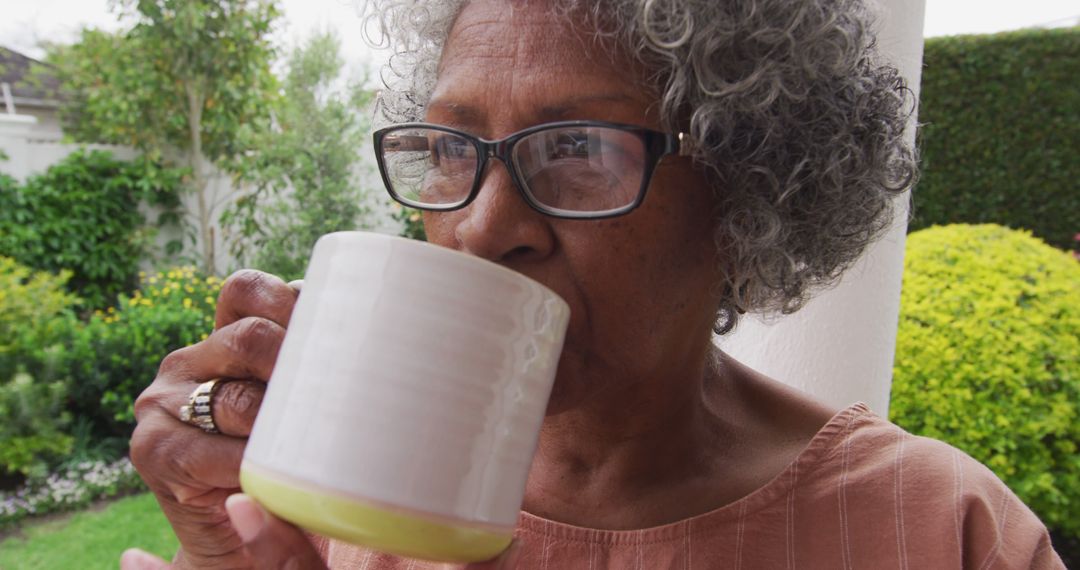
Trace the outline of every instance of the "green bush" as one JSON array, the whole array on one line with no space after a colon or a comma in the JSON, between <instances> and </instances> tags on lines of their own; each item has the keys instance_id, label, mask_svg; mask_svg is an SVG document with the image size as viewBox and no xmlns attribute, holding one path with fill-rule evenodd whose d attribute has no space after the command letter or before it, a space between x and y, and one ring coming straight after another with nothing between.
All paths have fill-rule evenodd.
<instances>
[{"instance_id":1,"label":"green bush","mask_svg":"<svg viewBox=\"0 0 1080 570\"><path fill-rule=\"evenodd\" d=\"M63 290L69 274L56 275L31 270L6 257L0 257L0 473L29 475L46 470L50 464L70 451L73 439L65 433L69 417L63 410L66 396L62 365L58 365L69 327L75 320L70 309L78 299Z\"/></svg>"},{"instance_id":2,"label":"green bush","mask_svg":"<svg viewBox=\"0 0 1080 570\"><path fill-rule=\"evenodd\" d=\"M1080 27L1063 29L1031 30L990 35L935 38L925 42L919 113L922 178L915 192L915 214L910 230L946 223L994 223L1033 230L1034 234L1060 248L1071 248L1073 235L1080 230L1080 195L1076 185L1080 170L1080 89L1075 88L1080 69Z\"/></svg>"},{"instance_id":3,"label":"green bush","mask_svg":"<svg viewBox=\"0 0 1080 570\"><path fill-rule=\"evenodd\" d=\"M63 409L66 394L64 382L37 383L26 373L18 373L10 380L0 384L0 466L0 471L8 474L17 473L28 476L44 474L53 462L70 452L72 445L72 437L64 432L70 417Z\"/></svg>"},{"instance_id":4,"label":"green bush","mask_svg":"<svg viewBox=\"0 0 1080 570\"><path fill-rule=\"evenodd\" d=\"M0 255L7 255L32 268L56 272L66 269L73 273L67 286L85 301L85 308L103 308L114 302L117 294L130 291L135 284L139 261L146 256L153 241L154 229L147 224L138 206L143 203L164 208L158 223L174 223L179 220L175 210L179 205L178 189L181 171L161 167L149 159L128 162L120 161L103 151L76 151L40 175L30 177L22 187L15 187L10 179L0 180Z\"/></svg>"},{"instance_id":5,"label":"green bush","mask_svg":"<svg viewBox=\"0 0 1080 570\"><path fill-rule=\"evenodd\" d=\"M213 328L214 311L221 282L215 277L204 277L191 268L178 268L143 277L141 287L130 296L120 295L118 306L93 313L87 322L75 331L73 340L64 357L71 379L71 410L78 417L92 422L91 430L99 437L129 437L134 423L132 404L140 392L153 380L163 357L172 350L201 341Z\"/></svg>"},{"instance_id":6,"label":"green bush","mask_svg":"<svg viewBox=\"0 0 1080 570\"><path fill-rule=\"evenodd\" d=\"M1050 526L1073 535L1080 533L1080 375L1080 264L1068 253L1056 249L1024 232L993 225L953 225L922 230L908 236L890 418L910 431L952 443L989 467Z\"/></svg>"},{"instance_id":7,"label":"green bush","mask_svg":"<svg viewBox=\"0 0 1080 570\"><path fill-rule=\"evenodd\" d=\"M10 212L10 206L16 203L18 197L19 187L19 182L14 178L7 174L0 172L0 205L4 206L0 211L0 221L7 220ZM0 162L7 160L7 158L0 149ZM4 235L0 235L0 241L6 239Z\"/></svg>"},{"instance_id":8,"label":"green bush","mask_svg":"<svg viewBox=\"0 0 1080 570\"><path fill-rule=\"evenodd\" d=\"M114 458L125 448L134 422L131 403L154 377L161 360L171 350L197 342L211 332L220 279L202 276L190 268L178 268L143 277L141 287L129 296L119 294L117 306L91 313L84 323L70 311L77 298L62 290L68 274L56 276L43 272L34 272L8 258L0 257L0 471L24 473L54 467L59 457L71 453L84 458Z\"/></svg>"},{"instance_id":9,"label":"green bush","mask_svg":"<svg viewBox=\"0 0 1080 570\"><path fill-rule=\"evenodd\" d=\"M78 302L77 298L63 290L71 272L62 272L58 275L32 270L7 257L0 256L0 382L10 380L18 371L27 372L41 380L49 380L53 378L52 366L57 346L66 340L68 327L72 319L71 308Z\"/></svg>"}]
</instances>

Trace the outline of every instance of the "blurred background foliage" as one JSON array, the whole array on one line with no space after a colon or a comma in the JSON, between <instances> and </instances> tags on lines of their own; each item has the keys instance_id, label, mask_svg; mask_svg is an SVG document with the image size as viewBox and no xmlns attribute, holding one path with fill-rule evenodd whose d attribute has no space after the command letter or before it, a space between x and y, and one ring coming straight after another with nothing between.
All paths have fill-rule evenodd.
<instances>
[{"instance_id":1,"label":"blurred background foliage","mask_svg":"<svg viewBox=\"0 0 1080 570\"><path fill-rule=\"evenodd\" d=\"M190 245L199 244L198 260L205 273L216 269L217 205L210 185L214 166L221 167L246 150L240 139L242 126L268 117L278 82L270 68L277 50L270 37L281 12L276 2L259 0L117 0L110 5L118 18L133 24L115 33L85 28L79 40L70 46L53 46L48 59L61 81L61 114L65 135L79 142L130 145L154 160L173 160L171 165L185 167L189 175L184 180L185 191L196 197L188 218L194 230Z\"/></svg>"},{"instance_id":2,"label":"blurred background foliage","mask_svg":"<svg viewBox=\"0 0 1080 570\"><path fill-rule=\"evenodd\" d=\"M206 276L192 267L177 267L141 277L139 287L133 292L119 296L115 306L98 311L72 329L63 355L71 383L70 408L73 414L87 423L87 428L97 441L113 440L125 446L135 423L132 407L135 398L155 376L163 356L174 350L202 341L214 327L214 313L221 280L214 276Z\"/></svg>"},{"instance_id":3,"label":"blurred background foliage","mask_svg":"<svg viewBox=\"0 0 1080 570\"><path fill-rule=\"evenodd\" d=\"M360 150L369 145L370 122L365 113L373 94L362 86L368 78L345 78L338 37L328 31L312 35L290 52L286 60L281 96L275 100L271 115L261 124L243 124L240 136L249 150L236 158L230 166L247 191L227 208L221 219L230 235L231 252L239 261L291 280L302 277L316 239L327 233L372 225L372 189L364 188L365 168Z\"/></svg>"},{"instance_id":4,"label":"blurred background foliage","mask_svg":"<svg viewBox=\"0 0 1080 570\"><path fill-rule=\"evenodd\" d=\"M0 179L0 253L36 269L56 272L64 269L71 273L66 286L82 300L81 309L90 310L111 306L119 293L130 291L136 283L140 263L154 255L152 248L158 228L179 223L179 193L183 171L168 167L144 157L133 161L121 161L104 151L77 151L20 185L10 178ZM156 209L156 219L149 223L140 207Z\"/></svg>"},{"instance_id":5,"label":"blurred background foliage","mask_svg":"<svg viewBox=\"0 0 1080 570\"><path fill-rule=\"evenodd\" d=\"M990 222L1028 230L1058 248L1071 248L1080 224L1080 90L1076 85L1080 74L1080 27L1018 31L991 35L932 38L925 42L919 113L922 176L914 195L915 208L909 231L937 224Z\"/></svg>"},{"instance_id":6,"label":"blurred background foliage","mask_svg":"<svg viewBox=\"0 0 1080 570\"><path fill-rule=\"evenodd\" d=\"M81 319L76 313L77 298L64 290L68 272L57 275L29 269L8 258L0 256L0 380L0 418L0 477L43 475L73 453L81 458L114 459L123 455L135 423L131 403L154 377L164 354L202 340L212 330L216 298L222 282L215 276L204 276L191 267L181 267L142 276L135 291L117 296L115 304Z\"/></svg>"},{"instance_id":7,"label":"blurred background foliage","mask_svg":"<svg viewBox=\"0 0 1080 570\"><path fill-rule=\"evenodd\" d=\"M59 370L57 352L62 351L68 325L74 318L72 309L79 299L65 290L71 272L54 275L48 272L31 270L8 257L0 256L0 420L0 476L41 474L70 452L73 441L67 430L71 417L66 410L67 384Z\"/></svg>"}]
</instances>

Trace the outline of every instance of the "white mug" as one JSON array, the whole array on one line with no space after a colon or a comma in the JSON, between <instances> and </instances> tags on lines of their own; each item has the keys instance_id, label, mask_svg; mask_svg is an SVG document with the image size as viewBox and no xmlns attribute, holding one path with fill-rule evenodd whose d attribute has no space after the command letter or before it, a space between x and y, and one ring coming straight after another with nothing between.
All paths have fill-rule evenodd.
<instances>
[{"instance_id":1,"label":"white mug","mask_svg":"<svg viewBox=\"0 0 1080 570\"><path fill-rule=\"evenodd\" d=\"M560 356L569 317L568 305L549 289L520 274L486 260L430 244L372 233L340 232L319 239L245 453L240 475L243 489L273 513L311 531L399 555L451 562L470 562L493 558L509 544L522 502L525 485Z\"/></svg>"}]
</instances>

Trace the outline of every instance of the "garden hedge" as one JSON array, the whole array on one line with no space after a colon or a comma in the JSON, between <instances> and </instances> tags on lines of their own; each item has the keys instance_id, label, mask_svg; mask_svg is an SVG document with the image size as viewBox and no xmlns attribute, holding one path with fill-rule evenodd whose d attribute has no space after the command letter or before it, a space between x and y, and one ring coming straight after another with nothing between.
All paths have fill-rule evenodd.
<instances>
[{"instance_id":1,"label":"garden hedge","mask_svg":"<svg viewBox=\"0 0 1080 570\"><path fill-rule=\"evenodd\" d=\"M933 38L925 43L919 114L922 178L914 193L915 215L909 229L915 230L935 224L988 222L1032 230L1035 235L1060 248L1072 248L1073 236L1080 231L1080 110L1080 89L1076 88L1080 70L1080 27L1062 29L1032 30L988 35Z\"/></svg>"}]
</instances>

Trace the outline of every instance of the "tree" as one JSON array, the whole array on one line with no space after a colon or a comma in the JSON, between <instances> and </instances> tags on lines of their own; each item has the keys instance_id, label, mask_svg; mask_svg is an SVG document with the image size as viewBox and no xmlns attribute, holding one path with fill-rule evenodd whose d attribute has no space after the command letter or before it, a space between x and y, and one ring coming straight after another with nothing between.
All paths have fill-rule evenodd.
<instances>
[{"instance_id":1,"label":"tree","mask_svg":"<svg viewBox=\"0 0 1080 570\"><path fill-rule=\"evenodd\" d=\"M195 220L201 247L201 262L207 273L215 270L215 204L209 195L210 166L224 167L243 149L239 135L241 125L266 117L277 83L269 68L275 52L268 36L280 12L274 0L118 0L113 3L121 18L135 22L130 29L115 34L85 29L78 44L54 49L49 59L55 65L68 98L60 110L66 133L78 141L129 144L155 157L169 156L171 151L180 151L189 171L188 190L196 195L197 211L189 213Z\"/></svg>"},{"instance_id":2,"label":"tree","mask_svg":"<svg viewBox=\"0 0 1080 570\"><path fill-rule=\"evenodd\" d=\"M291 52L281 94L269 120L245 130L250 151L238 159L235 169L252 190L231 205L222 219L229 223L232 252L239 260L291 279L302 276L313 245L319 236L332 231L356 229L365 226L369 212L363 187L364 167L361 162L361 150L368 145L366 110L373 94L363 88L361 82L342 79L344 63L339 53L340 42L332 32L316 33Z\"/></svg>"}]
</instances>

